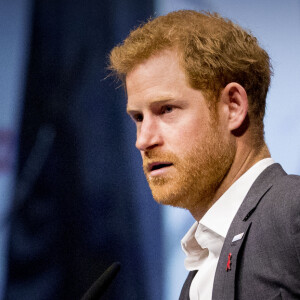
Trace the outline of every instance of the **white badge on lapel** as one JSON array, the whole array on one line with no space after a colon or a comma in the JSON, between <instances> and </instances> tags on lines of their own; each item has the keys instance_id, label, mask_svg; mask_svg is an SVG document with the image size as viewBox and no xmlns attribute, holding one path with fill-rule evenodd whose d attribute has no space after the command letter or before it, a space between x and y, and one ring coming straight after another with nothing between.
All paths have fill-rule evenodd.
<instances>
[{"instance_id":1,"label":"white badge on lapel","mask_svg":"<svg viewBox=\"0 0 300 300\"><path fill-rule=\"evenodd\" d=\"M235 242L241 239L242 239L242 238L244 234L244 233L244 232L237 235L234 236L232 240L232 242Z\"/></svg>"}]
</instances>

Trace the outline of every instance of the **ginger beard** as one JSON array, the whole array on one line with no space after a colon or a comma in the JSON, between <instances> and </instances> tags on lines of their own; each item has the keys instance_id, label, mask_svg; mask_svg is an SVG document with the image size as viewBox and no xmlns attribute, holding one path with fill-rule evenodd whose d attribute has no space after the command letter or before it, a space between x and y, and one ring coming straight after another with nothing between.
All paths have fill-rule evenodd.
<instances>
[{"instance_id":1,"label":"ginger beard","mask_svg":"<svg viewBox=\"0 0 300 300\"><path fill-rule=\"evenodd\" d=\"M211 125L204 138L195 143L193 148L190 149L181 157L172 152L163 152L157 149L148 150L143 157L143 168L148 182L154 198L158 203L168 205L190 209L198 206L205 207L209 207L211 200L228 172L233 162L236 151L234 140L225 140L223 136L216 125ZM151 177L147 169L147 164L153 161L165 161L172 162L172 168L176 169L171 175Z\"/></svg>"}]
</instances>

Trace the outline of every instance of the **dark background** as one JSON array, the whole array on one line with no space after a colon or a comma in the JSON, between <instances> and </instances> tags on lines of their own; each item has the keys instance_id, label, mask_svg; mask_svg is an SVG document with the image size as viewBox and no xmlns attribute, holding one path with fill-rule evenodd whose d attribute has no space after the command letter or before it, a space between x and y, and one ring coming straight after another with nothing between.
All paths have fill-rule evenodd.
<instances>
[{"instance_id":1,"label":"dark background","mask_svg":"<svg viewBox=\"0 0 300 300\"><path fill-rule=\"evenodd\" d=\"M96 278L115 261L121 262L121 271L107 293L105 299L161 299L162 285L161 262L162 258L161 239L158 229L161 225L159 206L153 201L140 166L132 162L140 159L138 153L134 148L135 131L128 121L125 111L126 101L122 88L117 89L118 85L113 78L107 76L107 55L114 45L122 41L133 27L149 17L154 9L152 1L65 0L41 1L35 0L33 4L29 58L27 67L18 156L18 177L10 229L7 286L5 299L42 299L79 299Z\"/></svg>"}]
</instances>

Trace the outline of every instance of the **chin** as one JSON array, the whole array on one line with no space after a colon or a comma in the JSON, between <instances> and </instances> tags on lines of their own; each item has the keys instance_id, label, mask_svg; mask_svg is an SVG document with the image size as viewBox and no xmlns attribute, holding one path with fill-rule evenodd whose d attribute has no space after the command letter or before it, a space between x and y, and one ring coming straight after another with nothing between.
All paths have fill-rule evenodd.
<instances>
[{"instance_id":1,"label":"chin","mask_svg":"<svg viewBox=\"0 0 300 300\"><path fill-rule=\"evenodd\" d=\"M186 200L187 196L188 195L185 196L180 193L176 192L174 192L174 190L164 187L165 188L161 187L157 188L151 188L152 194L155 201L160 204L165 205L182 208L187 208L187 206L184 200Z\"/></svg>"}]
</instances>

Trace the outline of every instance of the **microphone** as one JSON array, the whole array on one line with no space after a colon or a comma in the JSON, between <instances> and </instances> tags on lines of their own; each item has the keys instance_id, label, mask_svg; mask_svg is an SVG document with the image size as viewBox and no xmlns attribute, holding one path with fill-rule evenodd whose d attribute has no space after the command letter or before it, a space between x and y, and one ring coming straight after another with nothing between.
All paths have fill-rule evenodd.
<instances>
[{"instance_id":1,"label":"microphone","mask_svg":"<svg viewBox=\"0 0 300 300\"><path fill-rule=\"evenodd\" d=\"M98 300L102 296L118 273L120 269L121 265L119 262L114 262L92 285L84 295L81 299L82 300Z\"/></svg>"}]
</instances>

